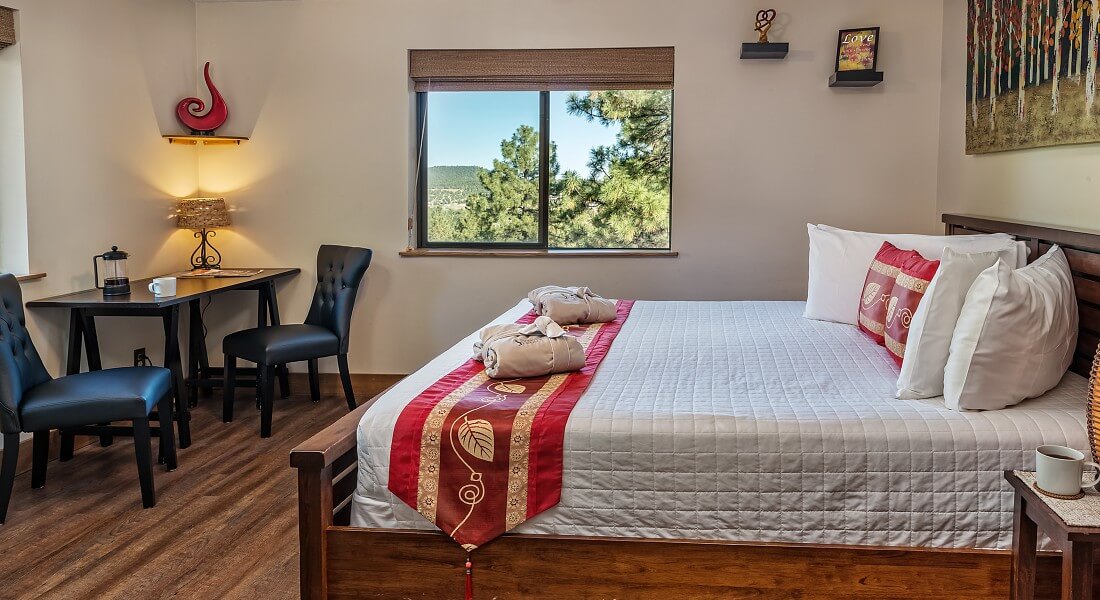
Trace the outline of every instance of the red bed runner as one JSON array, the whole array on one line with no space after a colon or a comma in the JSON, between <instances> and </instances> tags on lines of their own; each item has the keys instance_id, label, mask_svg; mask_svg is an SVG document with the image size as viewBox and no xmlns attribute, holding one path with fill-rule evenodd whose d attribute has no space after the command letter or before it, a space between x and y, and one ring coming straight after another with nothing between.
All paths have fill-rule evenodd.
<instances>
[{"instance_id":1,"label":"red bed runner","mask_svg":"<svg viewBox=\"0 0 1100 600\"><path fill-rule=\"evenodd\" d=\"M424 391L404 408L396 423L391 448L388 488L469 551L490 541L560 502L564 431L569 414L581 396L629 314L634 301L617 301L617 316L613 322L569 327L566 333L578 337L586 352L586 366L577 372L510 380L489 380L481 362L471 359ZM535 320L533 311L516 322L523 324Z\"/></svg>"}]
</instances>

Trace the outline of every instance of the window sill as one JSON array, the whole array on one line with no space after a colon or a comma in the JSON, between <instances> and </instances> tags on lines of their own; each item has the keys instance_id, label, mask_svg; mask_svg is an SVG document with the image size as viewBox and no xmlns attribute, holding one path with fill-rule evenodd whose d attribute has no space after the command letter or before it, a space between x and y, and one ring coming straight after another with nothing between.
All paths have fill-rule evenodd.
<instances>
[{"instance_id":1,"label":"window sill","mask_svg":"<svg viewBox=\"0 0 1100 600\"><path fill-rule=\"evenodd\" d=\"M403 257L460 257L467 258L471 257L486 258L490 257L499 258L673 258L678 257L678 252L671 250L519 250L499 249L501 250L431 249L421 248L417 249L408 249L398 253Z\"/></svg>"},{"instance_id":2,"label":"window sill","mask_svg":"<svg viewBox=\"0 0 1100 600\"><path fill-rule=\"evenodd\" d=\"M41 273L35 273L23 275L16 275L16 279L20 282L25 282L29 281L43 279L48 275L43 272Z\"/></svg>"}]
</instances>

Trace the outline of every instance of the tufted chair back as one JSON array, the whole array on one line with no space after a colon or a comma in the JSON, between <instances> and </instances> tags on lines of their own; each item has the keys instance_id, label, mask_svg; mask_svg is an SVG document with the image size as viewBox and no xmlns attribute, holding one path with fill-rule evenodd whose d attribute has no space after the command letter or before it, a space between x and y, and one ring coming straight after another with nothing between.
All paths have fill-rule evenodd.
<instances>
[{"instance_id":1,"label":"tufted chair back","mask_svg":"<svg viewBox=\"0 0 1100 600\"><path fill-rule=\"evenodd\" d=\"M321 326L333 331L340 339L339 354L348 352L352 311L358 288L371 261L373 251L364 248L330 245L322 245L318 251L317 264L318 281L311 307L305 320L305 324Z\"/></svg>"},{"instance_id":2,"label":"tufted chair back","mask_svg":"<svg viewBox=\"0 0 1100 600\"><path fill-rule=\"evenodd\" d=\"M0 274L0 433L19 433L21 429L19 414L23 396L26 391L51 379L27 331L20 287L15 277L10 274Z\"/></svg>"}]
</instances>

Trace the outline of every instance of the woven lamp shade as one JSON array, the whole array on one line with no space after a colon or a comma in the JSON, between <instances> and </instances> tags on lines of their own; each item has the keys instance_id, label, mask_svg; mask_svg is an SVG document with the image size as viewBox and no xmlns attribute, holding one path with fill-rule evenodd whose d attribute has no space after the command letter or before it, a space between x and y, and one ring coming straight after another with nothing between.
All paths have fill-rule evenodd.
<instances>
[{"instance_id":1,"label":"woven lamp shade","mask_svg":"<svg viewBox=\"0 0 1100 600\"><path fill-rule=\"evenodd\" d=\"M1098 347L1090 372L1087 409L1088 431L1093 460L1100 460L1100 423L1100 347Z\"/></svg>"},{"instance_id":2,"label":"woven lamp shade","mask_svg":"<svg viewBox=\"0 0 1100 600\"><path fill-rule=\"evenodd\" d=\"M191 229L196 230L226 227L231 224L231 218L223 198L190 198L180 200L177 207L177 227L183 229Z\"/></svg>"}]
</instances>

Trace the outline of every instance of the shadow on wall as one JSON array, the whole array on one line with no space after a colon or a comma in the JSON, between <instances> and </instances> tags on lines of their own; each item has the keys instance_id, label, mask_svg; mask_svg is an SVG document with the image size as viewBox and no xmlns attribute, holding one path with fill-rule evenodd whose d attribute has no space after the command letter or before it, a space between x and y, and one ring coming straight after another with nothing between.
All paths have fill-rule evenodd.
<instances>
[{"instance_id":1,"label":"shadow on wall","mask_svg":"<svg viewBox=\"0 0 1100 600\"><path fill-rule=\"evenodd\" d=\"M185 95L193 95L196 90L200 98L208 98L208 92L199 75L202 65L211 59L211 75L229 107L229 120L218 133L226 135L252 136L287 46L286 41L299 17L301 7L299 2L235 2L222 4L208 12L208 7L199 2L195 4L198 44L195 64L191 65L190 75L196 89ZM173 119L169 129L163 131L177 131L184 127ZM174 98L169 104L173 108L180 98Z\"/></svg>"},{"instance_id":2,"label":"shadow on wall","mask_svg":"<svg viewBox=\"0 0 1100 600\"><path fill-rule=\"evenodd\" d=\"M182 97L194 95L197 79L195 67L195 30L165 22L165 12L162 4L145 0L127 0L124 10L118 11L129 20L128 29L133 35L134 54L140 64L149 96L159 129L163 133L178 131L181 126L175 119L175 105ZM142 50L167 46L193 50L189 52L159 52ZM179 19L185 18L189 12L193 22L194 17L193 6L191 11L180 11Z\"/></svg>"},{"instance_id":3,"label":"shadow on wall","mask_svg":"<svg viewBox=\"0 0 1100 600\"><path fill-rule=\"evenodd\" d=\"M202 66L210 56L218 56L219 60L211 65L211 75L229 106L229 120L217 133L251 137L286 46L285 42L300 12L298 2L272 3L268 2L236 3L219 7L220 11L240 12L244 18L240 20L230 19L233 28L239 28L241 23L250 24L256 31L244 34L224 24L227 20L204 15L204 6L187 4L190 9L179 16L193 20L197 28L188 30L164 23L164 8L148 0L126 0L125 11L137 50L161 46L190 47L195 52L137 52L159 129L164 134L188 132L175 115L175 106L183 97L198 96L209 104L209 94L201 76ZM202 32L201 43L196 47L197 32Z\"/></svg>"}]
</instances>

